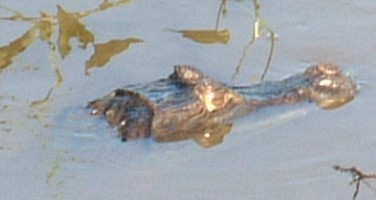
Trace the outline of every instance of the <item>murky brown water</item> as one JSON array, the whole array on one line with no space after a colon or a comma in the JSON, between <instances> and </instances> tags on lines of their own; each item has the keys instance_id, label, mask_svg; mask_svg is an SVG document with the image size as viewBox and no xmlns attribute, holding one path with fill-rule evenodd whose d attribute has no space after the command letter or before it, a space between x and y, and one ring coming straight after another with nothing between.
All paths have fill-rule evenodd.
<instances>
[{"instance_id":1,"label":"murky brown water","mask_svg":"<svg viewBox=\"0 0 376 200\"><path fill-rule=\"evenodd\" d=\"M79 4L67 1L37 1L17 2L4 0L0 5L0 30L1 34L0 43L0 128L1 132L0 151L1 176L0 191L4 199L192 199L350 199L354 188L348 185L350 177L334 171L331 165L338 164L348 166L355 165L367 172L376 172L375 152L376 148L375 126L373 120L376 109L372 100L376 98L374 78L376 74L373 52L376 47L375 38L375 15L376 3L370 0L334 2L298 1L290 0L282 2L261 1L261 19L267 22L263 33L267 32L269 26L277 35L271 67L265 79L274 80L296 72L311 64L327 61L335 62L356 77L362 89L356 99L345 107L331 111L323 111L307 104L291 107L283 107L267 109L237 121L232 132L223 144L209 150L202 149L192 142L159 144L147 139L124 144L116 138L116 131L109 128L104 121L90 117L82 107L87 101L102 95L117 87L129 84L150 81L166 76L174 64L188 64L196 66L218 80L234 84L255 82L259 79L267 62L271 43L263 34L255 40L242 63L241 71L231 82L231 78L242 57L244 46L252 40L255 17L252 1L227 1L226 13L217 20L220 1L126 1L124 5L119 5L97 1L86 1ZM371 199L375 197L373 190L362 186L358 199ZM30 106L34 102L43 98L54 87L48 101Z\"/></svg>"}]
</instances>

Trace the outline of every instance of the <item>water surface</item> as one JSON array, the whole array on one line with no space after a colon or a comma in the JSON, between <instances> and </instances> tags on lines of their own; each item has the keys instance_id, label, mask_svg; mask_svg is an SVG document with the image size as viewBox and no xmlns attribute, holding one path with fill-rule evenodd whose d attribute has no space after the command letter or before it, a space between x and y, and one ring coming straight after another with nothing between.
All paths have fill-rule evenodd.
<instances>
[{"instance_id":1,"label":"water surface","mask_svg":"<svg viewBox=\"0 0 376 200\"><path fill-rule=\"evenodd\" d=\"M112 40L125 41L129 38L136 38L142 42L133 43L127 48L126 42L120 43L125 50L113 56L103 68L90 68L90 75L85 75L85 64L94 53L95 47L89 43L86 49L78 48L80 42L73 38L71 51L62 59L59 51L51 51L46 41L37 38L23 51L14 57L11 64L1 70L0 81L0 159L1 171L0 192L4 199L282 199L350 199L354 188L347 184L352 177L334 171L331 165L357 166L367 172L376 172L375 152L376 144L374 117L376 110L373 101L376 97L375 87L376 65L373 53L375 48L375 15L376 3L371 0L326 2L289 0L281 2L260 1L262 16L278 35L271 68L267 76L269 80L279 79L302 70L309 65L329 61L336 63L356 77L360 85L360 93L350 104L335 110L324 111L307 104L266 109L236 121L233 130L222 144L210 149L203 149L191 141L177 143L159 144L149 139L122 144L116 136L116 131L109 128L105 121L91 117L82 108L87 101L105 94L118 86L149 81L164 77L170 73L174 64L189 64L197 67L216 79L227 83L249 83L257 81L265 66L270 46L270 40L261 36L249 51L240 72L232 82L231 77L242 55L243 48L252 36L255 15L252 1L227 1L227 15L221 19L219 30L228 30L229 38L209 43L197 43L175 31L214 30L220 1L131 1L124 5L92 13L79 19L81 23L95 38L95 45L105 44ZM98 8L102 1L88 1L78 4L72 1L4 1L0 5L21 12L23 16L40 17L41 10L52 17L58 14L58 4L66 12L71 13ZM2 19L0 23L1 29L0 45L5 46L32 29L34 22L13 21ZM56 80L54 62L59 66L64 79L45 103L30 107L31 103L44 97ZM375 197L374 191L362 186L358 199L371 199ZM54 18L51 40L56 46L59 36L58 26ZM15 14L1 8L0 17L9 17ZM36 38L40 33L35 29Z\"/></svg>"}]
</instances>

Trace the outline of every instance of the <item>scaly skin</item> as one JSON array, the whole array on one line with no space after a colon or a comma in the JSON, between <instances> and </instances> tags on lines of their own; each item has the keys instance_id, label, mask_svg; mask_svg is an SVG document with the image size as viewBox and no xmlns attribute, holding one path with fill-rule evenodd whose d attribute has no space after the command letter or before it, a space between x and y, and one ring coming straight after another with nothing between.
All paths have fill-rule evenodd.
<instances>
[{"instance_id":1,"label":"scaly skin","mask_svg":"<svg viewBox=\"0 0 376 200\"><path fill-rule=\"evenodd\" d=\"M129 85L114 91L105 97L89 102L88 107L92 109L92 115L104 115L110 125L117 128L123 141L144 137L153 136L157 141L164 142L176 141L188 139L194 139L203 146L210 147L222 142L224 137L231 129L231 121L235 118L249 113L266 106L297 103L303 101L315 102L320 108L329 109L339 107L352 100L357 92L357 86L351 77L341 72L339 68L332 64L322 64L308 67L305 71L280 81L268 81L253 85L245 86L229 86L212 79L193 67L181 65L175 66L174 71L168 78L142 84Z\"/></svg>"}]
</instances>

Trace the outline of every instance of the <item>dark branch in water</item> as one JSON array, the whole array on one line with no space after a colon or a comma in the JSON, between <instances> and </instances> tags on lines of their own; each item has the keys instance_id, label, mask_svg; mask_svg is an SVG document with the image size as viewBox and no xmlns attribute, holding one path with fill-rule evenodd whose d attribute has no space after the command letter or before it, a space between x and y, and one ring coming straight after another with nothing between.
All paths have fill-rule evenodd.
<instances>
[{"instance_id":1,"label":"dark branch in water","mask_svg":"<svg viewBox=\"0 0 376 200\"><path fill-rule=\"evenodd\" d=\"M375 191L376 193L376 188L372 187L370 183L365 180L368 179L375 179L376 181L376 174L366 174L360 170L355 167L345 168L338 165L334 165L333 168L337 171L350 174L352 176L352 180L350 183L350 184L354 184L355 182L355 190L353 194L353 198L351 199L355 200L358 195L360 190L360 185L362 181L368 188L369 188Z\"/></svg>"}]
</instances>

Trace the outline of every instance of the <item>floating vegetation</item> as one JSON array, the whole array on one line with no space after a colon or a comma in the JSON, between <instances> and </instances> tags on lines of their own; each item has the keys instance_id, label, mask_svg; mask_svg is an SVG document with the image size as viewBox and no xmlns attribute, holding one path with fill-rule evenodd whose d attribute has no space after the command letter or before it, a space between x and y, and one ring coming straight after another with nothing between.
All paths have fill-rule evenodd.
<instances>
[{"instance_id":1,"label":"floating vegetation","mask_svg":"<svg viewBox=\"0 0 376 200\"><path fill-rule=\"evenodd\" d=\"M61 167L61 162L59 157L55 160L54 164L50 170L47 174L46 181L48 183L50 183L54 176L55 177L57 175Z\"/></svg>"},{"instance_id":2,"label":"floating vegetation","mask_svg":"<svg viewBox=\"0 0 376 200\"><path fill-rule=\"evenodd\" d=\"M182 34L183 37L191 40L197 43L204 44L213 44L217 43L226 44L229 42L230 36L230 31L227 29L220 30L220 24L222 16L224 16L227 12L227 8L226 6L227 0L221 0L221 1L217 15L216 21L214 29L208 29L196 30L192 29L182 30L178 30L170 29L171 31L176 32Z\"/></svg>"},{"instance_id":3,"label":"floating vegetation","mask_svg":"<svg viewBox=\"0 0 376 200\"><path fill-rule=\"evenodd\" d=\"M22 36L11 42L7 45L2 47L0 47L0 70L4 69L11 64L13 59L19 54L21 53L34 41L37 28L37 26L33 26L33 27L22 35Z\"/></svg>"},{"instance_id":4,"label":"floating vegetation","mask_svg":"<svg viewBox=\"0 0 376 200\"><path fill-rule=\"evenodd\" d=\"M34 106L42 104L48 101L54 89L55 89L61 85L63 81L63 75L60 69L58 53L62 59L66 58L72 50L71 39L78 39L81 48L86 49L89 44L93 44L96 51L94 54L86 64L85 72L88 72L88 69L97 66L103 66L109 61L111 57L122 52L128 48L130 44L142 41L141 39L135 39L113 40L119 42L110 42L112 47L100 48L104 45L102 44L95 45L95 37L93 33L87 29L80 19L89 15L128 3L131 0L121 0L115 1L105 0L94 9L77 12L68 12L61 6L57 6L57 15L49 15L43 12L42 12L40 17L33 17L25 16L20 12L11 9L4 6L0 5L0 9L5 10L13 14L9 17L0 17L0 20L17 21L32 23L32 27L20 37L11 42L7 45L0 48L0 70L5 69L11 65L14 58L27 49L35 40L38 36L39 32L39 39L48 44L49 52L49 59L53 67L56 78L54 83L46 94L44 98L32 102L30 106ZM54 32L54 27L58 26L58 38L56 44L51 39ZM102 53L107 49L111 49L110 52Z\"/></svg>"},{"instance_id":5,"label":"floating vegetation","mask_svg":"<svg viewBox=\"0 0 376 200\"><path fill-rule=\"evenodd\" d=\"M223 29L225 30L172 30L170 31L181 33L183 37L191 40L198 43L207 44L211 44L218 43L227 44L230 38L230 33L228 29Z\"/></svg>"},{"instance_id":6,"label":"floating vegetation","mask_svg":"<svg viewBox=\"0 0 376 200\"><path fill-rule=\"evenodd\" d=\"M36 38L48 44L49 52L49 59L55 73L55 81L48 91L44 98L31 102L32 106L40 105L48 101L54 90L62 84L64 79L63 74L60 69L60 59L65 59L71 52L73 47L71 43L72 39L76 39L79 43L79 47L85 49L91 44L94 48L94 52L89 59L85 60L85 74L89 75L93 67L103 67L115 56L129 49L130 45L143 42L141 38L126 38L112 39L105 43L95 43L95 34L82 21L82 19L96 13L116 7L126 5L131 0L120 0L116 1L104 0L99 4L91 9L75 12L70 12L58 5L56 15L51 15L41 11L40 16L34 17L26 16L20 12L0 5L0 9L10 12L12 16L4 17L0 17L1 20L25 22L33 24L29 30L20 37L11 42L7 45L0 48L0 70L4 69L10 66L14 58L24 51L34 42ZM227 6L228 0L221 0L218 9L213 29L198 29L170 30L180 34L185 38L200 44L228 44L230 37L230 33L229 29L221 28L221 22L223 18L227 13ZM275 33L267 24L259 12L260 6L256 0L254 0L255 12L256 18L253 24L254 31L251 40L245 47L242 55L233 77L239 73L241 66L246 58L249 49L256 40L262 36L264 32L268 33L272 38L270 51L265 70L260 80L263 80L270 65L274 46ZM53 41L53 36L56 31L58 41Z\"/></svg>"},{"instance_id":7,"label":"floating vegetation","mask_svg":"<svg viewBox=\"0 0 376 200\"><path fill-rule=\"evenodd\" d=\"M248 54L249 50L254 43L258 39L262 36L265 31L270 38L271 43L266 65L260 79L262 81L264 80L269 68L271 64L273 54L275 47L276 33L269 26L260 13L260 5L257 0L253 0L254 4L255 19L253 23L253 33L251 39L246 45L243 49L243 53L236 67L235 73L231 76L233 80L237 74L239 74L241 67L243 64Z\"/></svg>"},{"instance_id":8,"label":"floating vegetation","mask_svg":"<svg viewBox=\"0 0 376 200\"><path fill-rule=\"evenodd\" d=\"M56 84L54 84L49 90L45 96L46 97L44 97L41 99L36 100L31 102L30 106L34 107L45 103L46 102L47 102L52 94L53 90L56 88Z\"/></svg>"},{"instance_id":9,"label":"floating vegetation","mask_svg":"<svg viewBox=\"0 0 376 200\"><path fill-rule=\"evenodd\" d=\"M40 33L39 37L42 41L46 41L47 42L51 41L51 37L53 32L53 16L49 16L49 15L45 13L41 13L42 17L40 21L38 22L38 26Z\"/></svg>"},{"instance_id":10,"label":"floating vegetation","mask_svg":"<svg viewBox=\"0 0 376 200\"><path fill-rule=\"evenodd\" d=\"M57 16L47 14L42 12L41 17L32 17L24 16L22 13L0 5L0 8L13 13L13 15L9 17L0 17L0 20L30 22L35 24L27 33L25 33L22 37L17 39L6 46L0 48L0 55L2 59L0 69L3 69L9 66L13 57L27 48L35 39L35 31L39 30L39 37L42 41L51 42L51 38L55 25L58 25L59 33L57 44L62 58L65 58L71 50L70 40L73 38L77 38L80 43L80 47L86 48L89 43L94 43L94 34L90 32L80 20L81 18L86 17L97 12L103 11L118 6L124 5L131 0L125 0L113 1L105 0L95 8L90 10L75 12L69 12L65 10L60 6L57 7Z\"/></svg>"},{"instance_id":11,"label":"floating vegetation","mask_svg":"<svg viewBox=\"0 0 376 200\"><path fill-rule=\"evenodd\" d=\"M275 47L276 34L263 18L260 13L260 5L258 0L253 0L255 16L253 23L253 32L250 41L244 46L241 57L236 65L234 74L232 76L232 81L240 71L240 70L246 59L249 53L250 49L256 41L258 39L262 37L265 33L271 39L270 48L266 64L263 72L261 76L260 81L264 80L269 69L271 64L273 54ZM218 43L227 44L230 39L230 30L226 29L221 30L221 23L222 19L227 13L227 4L228 0L221 0L220 5L218 9L214 29L210 29L196 30L192 29L180 30L170 30L182 34L183 37L191 40L197 43L204 44L214 44Z\"/></svg>"},{"instance_id":12,"label":"floating vegetation","mask_svg":"<svg viewBox=\"0 0 376 200\"><path fill-rule=\"evenodd\" d=\"M80 43L81 43L80 47L84 49L86 49L87 45L94 42L94 35L88 30L85 27L79 20L79 19L76 14L67 12L60 6L58 6L58 10L57 17L59 26L59 30L58 45L61 56L64 58L70 53L71 49L71 47L70 42L71 38L77 38Z\"/></svg>"},{"instance_id":13,"label":"floating vegetation","mask_svg":"<svg viewBox=\"0 0 376 200\"><path fill-rule=\"evenodd\" d=\"M94 47L94 53L90 58L90 59L86 61L85 66L85 74L89 74L90 69L94 67L102 67L109 62L112 57L120 53L129 48L130 45L133 44L143 42L143 40L136 38L126 38L128 39L120 40L112 40L106 43L99 44L95 44Z\"/></svg>"}]
</instances>

